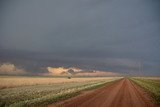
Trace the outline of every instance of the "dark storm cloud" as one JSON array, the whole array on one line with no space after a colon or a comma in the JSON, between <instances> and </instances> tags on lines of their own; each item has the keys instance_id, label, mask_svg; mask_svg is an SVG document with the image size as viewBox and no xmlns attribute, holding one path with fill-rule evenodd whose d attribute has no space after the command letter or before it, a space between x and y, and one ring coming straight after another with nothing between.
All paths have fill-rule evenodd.
<instances>
[{"instance_id":1,"label":"dark storm cloud","mask_svg":"<svg viewBox=\"0 0 160 107\"><path fill-rule=\"evenodd\" d=\"M124 73L137 73L140 60L144 63L144 69L147 74L160 74L159 69L160 61L159 57L160 53L160 16L159 12L160 8L160 0L87 0L46 0L48 1L40 0L17 0L15 1L7 0L1 2L0 15L1 13L0 24L0 53L1 51L0 60L2 62L11 62L19 64L34 71L42 67L51 66L76 66L87 69L109 70Z\"/></svg>"}]
</instances>

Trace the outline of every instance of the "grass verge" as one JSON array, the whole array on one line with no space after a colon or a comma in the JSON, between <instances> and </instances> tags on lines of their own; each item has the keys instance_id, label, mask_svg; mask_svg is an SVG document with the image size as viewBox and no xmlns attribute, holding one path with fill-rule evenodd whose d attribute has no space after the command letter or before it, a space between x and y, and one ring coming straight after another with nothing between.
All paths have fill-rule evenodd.
<instances>
[{"instance_id":1,"label":"grass verge","mask_svg":"<svg viewBox=\"0 0 160 107\"><path fill-rule=\"evenodd\" d=\"M132 81L147 91L154 100L155 100L156 104L160 105L160 81L158 80L153 80L142 78L130 78Z\"/></svg>"}]
</instances>

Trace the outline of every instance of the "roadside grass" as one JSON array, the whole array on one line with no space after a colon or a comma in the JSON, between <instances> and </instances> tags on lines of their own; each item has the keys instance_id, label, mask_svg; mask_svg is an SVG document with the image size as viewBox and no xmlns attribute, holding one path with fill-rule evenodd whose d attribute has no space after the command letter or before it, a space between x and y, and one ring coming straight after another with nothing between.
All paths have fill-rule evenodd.
<instances>
[{"instance_id":1,"label":"roadside grass","mask_svg":"<svg viewBox=\"0 0 160 107\"><path fill-rule=\"evenodd\" d=\"M129 78L138 85L143 88L148 92L158 105L160 105L160 80L147 79L142 77L143 78L138 77L140 78L132 77L134 78Z\"/></svg>"},{"instance_id":2,"label":"roadside grass","mask_svg":"<svg viewBox=\"0 0 160 107\"><path fill-rule=\"evenodd\" d=\"M90 81L64 83L50 84L38 85L26 86L10 88L1 89L0 92L0 107L2 106L7 107L20 107L37 106L45 105L49 104L62 100L78 95L83 90L87 90L96 88L102 86L107 83L115 81L121 78L109 78L111 79L107 79Z\"/></svg>"}]
</instances>

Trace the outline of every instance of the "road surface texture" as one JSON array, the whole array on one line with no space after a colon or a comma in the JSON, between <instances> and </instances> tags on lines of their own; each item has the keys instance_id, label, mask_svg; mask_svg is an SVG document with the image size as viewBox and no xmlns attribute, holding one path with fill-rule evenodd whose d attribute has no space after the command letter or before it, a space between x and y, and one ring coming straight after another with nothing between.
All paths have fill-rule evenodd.
<instances>
[{"instance_id":1,"label":"road surface texture","mask_svg":"<svg viewBox=\"0 0 160 107\"><path fill-rule=\"evenodd\" d=\"M78 96L61 102L54 104L49 105L48 107L155 107L154 103L153 103L145 92L139 87L131 81L125 78L123 80L117 81L112 84L107 85L101 88L97 89L93 91L87 92L85 92Z\"/></svg>"}]
</instances>

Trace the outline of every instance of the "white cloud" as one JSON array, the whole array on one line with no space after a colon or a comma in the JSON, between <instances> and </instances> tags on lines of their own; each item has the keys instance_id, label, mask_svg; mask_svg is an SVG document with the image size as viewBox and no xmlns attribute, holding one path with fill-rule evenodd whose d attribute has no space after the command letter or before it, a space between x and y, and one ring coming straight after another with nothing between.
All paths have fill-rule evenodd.
<instances>
[{"instance_id":1,"label":"white cloud","mask_svg":"<svg viewBox=\"0 0 160 107\"><path fill-rule=\"evenodd\" d=\"M85 71L79 68L71 67L70 68L58 67L54 68L56 67L47 67L48 72L52 75L65 75L72 74L76 76L116 76L120 75L118 73L103 71Z\"/></svg>"},{"instance_id":2,"label":"white cloud","mask_svg":"<svg viewBox=\"0 0 160 107\"><path fill-rule=\"evenodd\" d=\"M69 71L74 71L71 73L74 73L82 71L81 69L73 67L69 68L60 67L54 68L56 67L47 67L47 69L49 72L50 73L56 75L65 75L72 72Z\"/></svg>"},{"instance_id":3,"label":"white cloud","mask_svg":"<svg viewBox=\"0 0 160 107\"><path fill-rule=\"evenodd\" d=\"M24 69L16 67L14 64L8 63L4 63L0 65L0 74L5 75L21 75L26 74L26 71Z\"/></svg>"}]
</instances>

